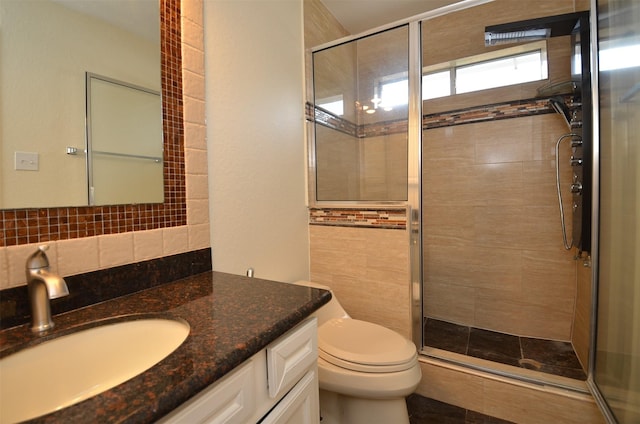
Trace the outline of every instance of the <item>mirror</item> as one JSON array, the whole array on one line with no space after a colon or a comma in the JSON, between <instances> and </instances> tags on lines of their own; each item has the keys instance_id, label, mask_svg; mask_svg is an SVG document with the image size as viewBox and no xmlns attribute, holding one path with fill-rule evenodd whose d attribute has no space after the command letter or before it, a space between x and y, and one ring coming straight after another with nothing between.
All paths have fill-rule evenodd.
<instances>
[{"instance_id":1,"label":"mirror","mask_svg":"<svg viewBox=\"0 0 640 424\"><path fill-rule=\"evenodd\" d=\"M186 225L186 194L185 173L181 43L182 33L181 25L180 0L160 0L161 80L164 151L163 155L164 189L164 202L156 204L126 204L103 206L32 208L0 209L0 246L9 246L127 232L147 230ZM5 121L3 114L6 109L6 103L0 103L0 129ZM65 190L71 180L57 183L58 192ZM29 79L21 76L11 84L29 84ZM2 0L0 4L0 13L4 16L4 7L9 2ZM0 44L0 62L3 61L5 44ZM0 28L0 35L4 33L6 21L3 16ZM115 5L122 6L129 3L111 1ZM21 186L9 185L10 189L19 190ZM4 86L0 98L4 102ZM69 124L59 118L60 125ZM2 35L0 43L8 41ZM60 116L65 111L59 111Z\"/></svg>"},{"instance_id":2,"label":"mirror","mask_svg":"<svg viewBox=\"0 0 640 424\"><path fill-rule=\"evenodd\" d=\"M1 8L0 86L2 91L0 110L0 208L25 208L83 206L91 204L162 203L162 161L152 162L134 156L162 156L162 138L161 103L158 95L148 107L149 96L140 100L133 90L104 82L110 80L159 94L161 87L160 64L160 18L157 0L139 0L130 2L61 0L37 0L33 1L2 1ZM92 84L85 83L87 73L103 76L102 85L93 84L93 96L89 96ZM117 155L91 154L91 138L101 151ZM152 135L154 146L143 143L143 134ZM107 106L105 99L117 103ZM85 121L94 125L85 129ZM151 167L150 172L140 170Z\"/></svg>"}]
</instances>

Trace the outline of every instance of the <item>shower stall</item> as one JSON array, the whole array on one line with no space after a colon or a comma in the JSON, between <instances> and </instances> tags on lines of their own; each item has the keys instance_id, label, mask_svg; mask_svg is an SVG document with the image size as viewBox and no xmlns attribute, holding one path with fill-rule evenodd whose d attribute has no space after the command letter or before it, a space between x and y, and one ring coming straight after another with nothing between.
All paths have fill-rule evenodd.
<instances>
[{"instance_id":1,"label":"shower stall","mask_svg":"<svg viewBox=\"0 0 640 424\"><path fill-rule=\"evenodd\" d=\"M587 319L581 324L586 327L575 331L578 267L588 269L588 254L578 240L568 251L563 247L556 185L565 199L559 210L571 210L573 218L580 213L570 188L584 178L575 174L589 167L580 154L589 141L588 111L590 87L581 87L579 59L581 29L589 31L588 12L576 13L573 2L544 1L545 9L533 12L508 1L468 2L466 7L395 26L313 51L315 143L311 146L314 169L310 186L313 198L322 203L410 204L413 253L414 306L415 340L424 354L485 369L520 373L522 378L544 378L544 374L553 375L555 381L571 387L571 379L586 380L587 344L576 355L572 336L589 331ZM504 35L495 43L496 36L515 30L504 23L542 29L542 33L510 44ZM558 158L554 149L557 140L565 135L572 142L558 143ZM575 219L566 219L569 235Z\"/></svg>"},{"instance_id":2,"label":"shower stall","mask_svg":"<svg viewBox=\"0 0 640 424\"><path fill-rule=\"evenodd\" d=\"M540 0L534 9L509 0L470 0L313 49L313 100L306 108L314 129L309 146L311 206L337 209L355 207L377 211L406 208L413 338L421 354L441 361L520 380L586 394L587 382L593 385L594 345L593 303L598 294L593 289L591 194L594 128L592 124L591 1Z\"/></svg>"}]
</instances>

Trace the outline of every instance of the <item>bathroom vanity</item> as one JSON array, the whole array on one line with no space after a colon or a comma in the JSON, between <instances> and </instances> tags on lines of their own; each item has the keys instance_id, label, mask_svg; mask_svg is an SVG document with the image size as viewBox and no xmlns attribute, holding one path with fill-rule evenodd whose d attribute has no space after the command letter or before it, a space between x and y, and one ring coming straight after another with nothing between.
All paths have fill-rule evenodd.
<instances>
[{"instance_id":1,"label":"bathroom vanity","mask_svg":"<svg viewBox=\"0 0 640 424\"><path fill-rule=\"evenodd\" d=\"M175 351L148 370L113 388L79 403L33 420L40 423L73 422L111 423L116 422L225 422L252 423L318 422L316 320L308 316L331 299L329 291L215 272L207 272L153 288L54 316L55 328L42 336L33 335L27 324L0 331L0 357L22 348L115 318L133 319L160 317L187 321L190 327L189 335Z\"/></svg>"}]
</instances>

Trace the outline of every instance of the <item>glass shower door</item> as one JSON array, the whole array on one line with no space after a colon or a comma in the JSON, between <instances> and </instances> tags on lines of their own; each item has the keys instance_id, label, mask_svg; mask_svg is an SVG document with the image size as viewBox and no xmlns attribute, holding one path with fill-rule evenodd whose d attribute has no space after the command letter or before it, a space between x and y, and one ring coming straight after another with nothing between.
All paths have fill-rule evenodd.
<instances>
[{"instance_id":1,"label":"glass shower door","mask_svg":"<svg viewBox=\"0 0 640 424\"><path fill-rule=\"evenodd\" d=\"M315 182L310 187L314 202L402 202L407 200L408 107L409 96L408 75L408 26L404 25L313 52L313 58L315 142L312 146L314 150L315 172L310 173Z\"/></svg>"},{"instance_id":2,"label":"glass shower door","mask_svg":"<svg viewBox=\"0 0 640 424\"><path fill-rule=\"evenodd\" d=\"M635 0L598 1L598 16L600 131L600 211L597 331L593 377L596 386L608 408L609 422L628 423L640 423L640 259L640 225L639 221L640 201L640 3Z\"/></svg>"}]
</instances>

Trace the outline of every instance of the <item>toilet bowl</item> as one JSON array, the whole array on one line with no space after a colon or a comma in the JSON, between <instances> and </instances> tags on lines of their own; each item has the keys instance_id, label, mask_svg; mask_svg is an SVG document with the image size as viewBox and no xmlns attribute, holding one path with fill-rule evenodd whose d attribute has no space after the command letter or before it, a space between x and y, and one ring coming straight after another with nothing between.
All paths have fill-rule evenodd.
<instances>
[{"instance_id":1,"label":"toilet bowl","mask_svg":"<svg viewBox=\"0 0 640 424\"><path fill-rule=\"evenodd\" d=\"M415 390L421 379L421 373L415 345L397 332L376 324L351 318L342 307L332 291L332 300L314 313L318 320L318 370L320 393L320 407L323 424L409 424L405 398ZM294 284L330 290L328 287L305 281L299 281Z\"/></svg>"}]
</instances>

